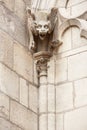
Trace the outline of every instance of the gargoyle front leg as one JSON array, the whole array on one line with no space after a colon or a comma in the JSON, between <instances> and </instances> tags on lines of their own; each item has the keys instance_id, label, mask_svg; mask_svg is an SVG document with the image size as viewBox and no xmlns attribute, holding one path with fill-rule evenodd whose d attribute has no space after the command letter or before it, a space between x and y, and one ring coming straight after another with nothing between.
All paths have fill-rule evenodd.
<instances>
[{"instance_id":1,"label":"gargoyle front leg","mask_svg":"<svg viewBox=\"0 0 87 130\"><path fill-rule=\"evenodd\" d=\"M36 45L34 41L30 41L29 50L33 53L34 53L36 49Z\"/></svg>"},{"instance_id":2,"label":"gargoyle front leg","mask_svg":"<svg viewBox=\"0 0 87 130\"><path fill-rule=\"evenodd\" d=\"M50 40L49 47L49 51L53 51L54 49L59 47L62 43L61 41L57 40L52 40L51 42Z\"/></svg>"}]
</instances>

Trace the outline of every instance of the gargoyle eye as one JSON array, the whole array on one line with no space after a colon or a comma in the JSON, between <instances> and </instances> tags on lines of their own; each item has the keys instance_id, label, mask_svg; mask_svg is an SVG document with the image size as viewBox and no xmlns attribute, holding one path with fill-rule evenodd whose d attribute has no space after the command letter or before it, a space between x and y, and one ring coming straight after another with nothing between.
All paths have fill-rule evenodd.
<instances>
[{"instance_id":1,"label":"gargoyle eye","mask_svg":"<svg viewBox=\"0 0 87 130\"><path fill-rule=\"evenodd\" d=\"M48 26L49 25L44 25L44 29L45 27L47 30Z\"/></svg>"},{"instance_id":2,"label":"gargoyle eye","mask_svg":"<svg viewBox=\"0 0 87 130\"><path fill-rule=\"evenodd\" d=\"M38 25L38 28L41 28L42 26L43 25Z\"/></svg>"}]
</instances>

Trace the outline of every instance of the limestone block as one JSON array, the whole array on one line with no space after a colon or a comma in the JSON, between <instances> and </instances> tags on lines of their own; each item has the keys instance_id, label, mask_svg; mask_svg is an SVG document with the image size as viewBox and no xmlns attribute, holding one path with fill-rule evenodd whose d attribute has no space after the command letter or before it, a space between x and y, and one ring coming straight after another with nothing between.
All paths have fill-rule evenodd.
<instances>
[{"instance_id":1,"label":"limestone block","mask_svg":"<svg viewBox=\"0 0 87 130\"><path fill-rule=\"evenodd\" d=\"M87 39L85 37L81 37L81 44L83 45L87 45Z\"/></svg>"},{"instance_id":2,"label":"limestone block","mask_svg":"<svg viewBox=\"0 0 87 130\"><path fill-rule=\"evenodd\" d=\"M26 45L26 41L27 37L26 39L27 34L26 33L26 29L25 24L24 26L22 21L20 21L20 19L9 10L6 9L8 8L6 8L0 4L0 28L6 32L13 38L18 41L25 46Z\"/></svg>"},{"instance_id":3,"label":"limestone block","mask_svg":"<svg viewBox=\"0 0 87 130\"><path fill-rule=\"evenodd\" d=\"M0 47L0 61L4 63L10 67L12 68L13 66L13 43L12 39L9 35L4 32L0 30L0 44L1 42Z\"/></svg>"},{"instance_id":4,"label":"limestone block","mask_svg":"<svg viewBox=\"0 0 87 130\"><path fill-rule=\"evenodd\" d=\"M13 21L15 21L14 26L15 26L15 30L13 36L13 38L17 40L18 42L24 46L27 46L27 39L28 35L27 37L26 27L22 24L18 18L17 18Z\"/></svg>"},{"instance_id":5,"label":"limestone block","mask_svg":"<svg viewBox=\"0 0 87 130\"><path fill-rule=\"evenodd\" d=\"M86 70L87 66L87 52L84 52L70 57L68 59L68 79L71 80L69 81L74 80L85 77L87 76L87 68Z\"/></svg>"},{"instance_id":6,"label":"limestone block","mask_svg":"<svg viewBox=\"0 0 87 130\"><path fill-rule=\"evenodd\" d=\"M69 0L68 5L68 6L79 5L79 4L84 2L85 1L87 0Z\"/></svg>"},{"instance_id":7,"label":"limestone block","mask_svg":"<svg viewBox=\"0 0 87 130\"><path fill-rule=\"evenodd\" d=\"M56 60L60 55L61 58L68 57L75 55L79 53L81 53L87 51L87 45L77 48L74 49L69 51L56 56Z\"/></svg>"},{"instance_id":8,"label":"limestone block","mask_svg":"<svg viewBox=\"0 0 87 130\"><path fill-rule=\"evenodd\" d=\"M53 85L49 85L47 86L48 90L48 112L55 112L55 104L56 106L55 101L55 86Z\"/></svg>"},{"instance_id":9,"label":"limestone block","mask_svg":"<svg viewBox=\"0 0 87 130\"><path fill-rule=\"evenodd\" d=\"M9 98L7 96L0 92L0 116L7 118L9 118Z\"/></svg>"},{"instance_id":10,"label":"limestone block","mask_svg":"<svg viewBox=\"0 0 87 130\"><path fill-rule=\"evenodd\" d=\"M61 0L57 1L56 0L57 7L65 7L66 3L66 0L61 1Z\"/></svg>"},{"instance_id":11,"label":"limestone block","mask_svg":"<svg viewBox=\"0 0 87 130\"><path fill-rule=\"evenodd\" d=\"M37 86L38 84L38 72L37 71L35 61L34 64L34 73L33 71L34 82Z\"/></svg>"},{"instance_id":12,"label":"limestone block","mask_svg":"<svg viewBox=\"0 0 87 130\"><path fill-rule=\"evenodd\" d=\"M39 116L39 129L42 130L47 130L48 129L47 124L47 114L43 114Z\"/></svg>"},{"instance_id":13,"label":"limestone block","mask_svg":"<svg viewBox=\"0 0 87 130\"><path fill-rule=\"evenodd\" d=\"M28 86L26 80L25 80L21 78L20 79L20 103L26 106L27 108L28 106Z\"/></svg>"},{"instance_id":14,"label":"limestone block","mask_svg":"<svg viewBox=\"0 0 87 130\"><path fill-rule=\"evenodd\" d=\"M55 130L55 114L48 114L48 130Z\"/></svg>"},{"instance_id":15,"label":"limestone block","mask_svg":"<svg viewBox=\"0 0 87 130\"><path fill-rule=\"evenodd\" d=\"M0 130L23 130L21 128L17 127L17 126L12 124L8 121L0 117Z\"/></svg>"},{"instance_id":16,"label":"limestone block","mask_svg":"<svg viewBox=\"0 0 87 130\"><path fill-rule=\"evenodd\" d=\"M15 43L14 46L14 70L28 80L31 81L33 80L33 60L31 56L31 55L28 54L28 52L24 47L17 43Z\"/></svg>"},{"instance_id":17,"label":"limestone block","mask_svg":"<svg viewBox=\"0 0 87 130\"><path fill-rule=\"evenodd\" d=\"M0 64L0 87L1 91L2 91L8 95L9 96L16 100L19 100L19 79L17 75L18 74L16 74L12 71L2 64Z\"/></svg>"},{"instance_id":18,"label":"limestone block","mask_svg":"<svg viewBox=\"0 0 87 130\"><path fill-rule=\"evenodd\" d=\"M55 0L50 0L52 1L46 0L42 1L44 0L41 1L35 0L32 2L32 8L36 8L37 6L37 9L43 9L44 10L49 9L55 6L56 2L55 4Z\"/></svg>"},{"instance_id":19,"label":"limestone block","mask_svg":"<svg viewBox=\"0 0 87 130\"><path fill-rule=\"evenodd\" d=\"M10 116L10 120L14 123L26 130L30 130L28 129L33 130L37 130L37 115L31 111L27 109L23 106L14 101L11 101Z\"/></svg>"},{"instance_id":20,"label":"limestone block","mask_svg":"<svg viewBox=\"0 0 87 130\"><path fill-rule=\"evenodd\" d=\"M87 130L87 107L83 107L85 108L82 108L69 112L65 114L64 121L64 130Z\"/></svg>"},{"instance_id":21,"label":"limestone block","mask_svg":"<svg viewBox=\"0 0 87 130\"><path fill-rule=\"evenodd\" d=\"M67 83L57 86L56 91L56 111L59 112L65 111L73 108L73 88L72 83Z\"/></svg>"},{"instance_id":22,"label":"limestone block","mask_svg":"<svg viewBox=\"0 0 87 130\"><path fill-rule=\"evenodd\" d=\"M41 85L39 89L39 113L47 112L47 107L48 109L47 102L47 85Z\"/></svg>"},{"instance_id":23,"label":"limestone block","mask_svg":"<svg viewBox=\"0 0 87 130\"><path fill-rule=\"evenodd\" d=\"M72 27L72 44L73 48L81 46L81 42L80 33L80 29L76 27Z\"/></svg>"},{"instance_id":24,"label":"limestone block","mask_svg":"<svg viewBox=\"0 0 87 130\"><path fill-rule=\"evenodd\" d=\"M55 79L55 64L54 60L50 60L48 63L48 78L47 76L48 80L47 78L48 82L49 83L54 83Z\"/></svg>"},{"instance_id":25,"label":"limestone block","mask_svg":"<svg viewBox=\"0 0 87 130\"><path fill-rule=\"evenodd\" d=\"M56 114L56 130L63 130L63 114Z\"/></svg>"},{"instance_id":26,"label":"limestone block","mask_svg":"<svg viewBox=\"0 0 87 130\"><path fill-rule=\"evenodd\" d=\"M59 9L59 13L65 18L70 18L71 16L71 8L64 8L66 7L62 8L60 7ZM62 5L63 1L60 0ZM65 3L64 2L64 4L65 4ZM63 20L63 19L62 18L62 20Z\"/></svg>"},{"instance_id":27,"label":"limestone block","mask_svg":"<svg viewBox=\"0 0 87 130\"><path fill-rule=\"evenodd\" d=\"M87 39L86 39L82 37L80 37L80 29L76 27L72 27L71 30L72 28L72 47L75 48L80 47L87 44Z\"/></svg>"},{"instance_id":28,"label":"limestone block","mask_svg":"<svg viewBox=\"0 0 87 130\"><path fill-rule=\"evenodd\" d=\"M25 4L23 0L15 0L15 12L21 20L24 20L26 11L25 8ZM20 7L20 5L21 5L21 6Z\"/></svg>"},{"instance_id":29,"label":"limestone block","mask_svg":"<svg viewBox=\"0 0 87 130\"><path fill-rule=\"evenodd\" d=\"M72 16L75 17L76 17L82 14L86 11L87 11L87 1L85 0L84 2L80 2L82 3L75 5L77 6L72 6Z\"/></svg>"},{"instance_id":30,"label":"limestone block","mask_svg":"<svg viewBox=\"0 0 87 130\"><path fill-rule=\"evenodd\" d=\"M72 32L71 28L72 27L69 28L65 31L64 32L62 38L63 44L59 47L58 52L59 53L70 50L71 48L72 43L71 34L71 30Z\"/></svg>"},{"instance_id":31,"label":"limestone block","mask_svg":"<svg viewBox=\"0 0 87 130\"><path fill-rule=\"evenodd\" d=\"M76 83L74 84L75 86L75 106L78 107L84 105L86 105L87 103L87 78L82 79L74 82Z\"/></svg>"},{"instance_id":32,"label":"limestone block","mask_svg":"<svg viewBox=\"0 0 87 130\"><path fill-rule=\"evenodd\" d=\"M34 86L30 84L29 87L29 108L35 112L38 112L38 88L37 88Z\"/></svg>"},{"instance_id":33,"label":"limestone block","mask_svg":"<svg viewBox=\"0 0 87 130\"><path fill-rule=\"evenodd\" d=\"M24 1L28 7L31 7L32 3L31 0L24 0Z\"/></svg>"},{"instance_id":34,"label":"limestone block","mask_svg":"<svg viewBox=\"0 0 87 130\"><path fill-rule=\"evenodd\" d=\"M55 77L56 80L56 83L62 82L67 80L67 58L62 58L64 59L60 59L56 61L56 73L55 71L56 75L56 79Z\"/></svg>"},{"instance_id":35,"label":"limestone block","mask_svg":"<svg viewBox=\"0 0 87 130\"><path fill-rule=\"evenodd\" d=\"M14 1L16 0L0 0L0 1L4 2L5 6L11 10L12 11L14 11Z\"/></svg>"}]
</instances>

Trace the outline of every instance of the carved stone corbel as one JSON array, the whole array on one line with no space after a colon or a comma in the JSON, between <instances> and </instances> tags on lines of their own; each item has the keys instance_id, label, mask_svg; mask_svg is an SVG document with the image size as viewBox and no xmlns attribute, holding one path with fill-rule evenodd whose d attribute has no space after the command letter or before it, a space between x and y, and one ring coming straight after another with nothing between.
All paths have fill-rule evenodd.
<instances>
[{"instance_id":1,"label":"carved stone corbel","mask_svg":"<svg viewBox=\"0 0 87 130\"><path fill-rule=\"evenodd\" d=\"M47 68L48 68L47 64L51 56L52 56L50 52L41 52L34 54L34 58L36 61L36 65L37 71L39 75L39 77L42 76L47 76Z\"/></svg>"},{"instance_id":2,"label":"carved stone corbel","mask_svg":"<svg viewBox=\"0 0 87 130\"><path fill-rule=\"evenodd\" d=\"M58 9L56 8L52 8L50 12L50 13L43 12L39 11L37 11L35 15L35 13L32 13L31 9L27 8L27 20L28 24L29 40L29 49L33 55L35 60L37 61L36 66L37 64L37 70L40 74L43 70L46 72L45 70L47 69L47 63L50 58L53 54L54 49L58 47L58 46L63 42L59 41L58 36Z\"/></svg>"}]
</instances>

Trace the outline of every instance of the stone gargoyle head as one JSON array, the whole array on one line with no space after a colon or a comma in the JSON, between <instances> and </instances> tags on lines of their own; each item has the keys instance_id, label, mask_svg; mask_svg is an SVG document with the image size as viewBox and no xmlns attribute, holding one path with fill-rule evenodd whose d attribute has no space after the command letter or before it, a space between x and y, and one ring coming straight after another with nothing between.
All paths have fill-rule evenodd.
<instances>
[{"instance_id":1,"label":"stone gargoyle head","mask_svg":"<svg viewBox=\"0 0 87 130\"><path fill-rule=\"evenodd\" d=\"M39 11L35 13L32 13L31 9L29 8L27 8L28 24L28 29L30 40L29 49L33 51L34 53L37 47L37 43L36 42L38 41L35 41L35 37L36 39L40 39L40 44L43 44L44 38L45 40L47 35L49 35L50 37L50 34L53 34L53 33L55 26L56 23L58 19L57 18L58 9L56 8L52 8L50 13L41 12ZM52 35L51 36L51 40L54 42L54 38L53 40L54 35ZM50 38L48 36L48 41L49 42L50 42ZM46 40L44 41L46 42ZM50 44L48 43L46 44Z\"/></svg>"},{"instance_id":2,"label":"stone gargoyle head","mask_svg":"<svg viewBox=\"0 0 87 130\"><path fill-rule=\"evenodd\" d=\"M37 34L38 34L40 39L43 40L44 40L48 32L48 34L49 34L51 30L51 25L50 21L38 21L40 22L35 21L34 24L35 24L35 28L37 32Z\"/></svg>"}]
</instances>

